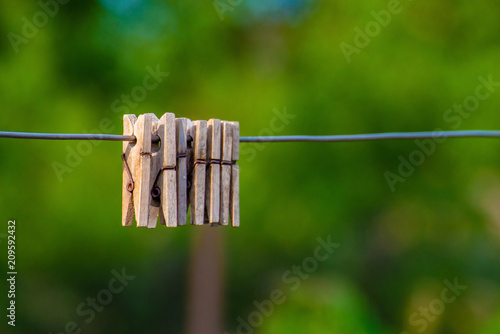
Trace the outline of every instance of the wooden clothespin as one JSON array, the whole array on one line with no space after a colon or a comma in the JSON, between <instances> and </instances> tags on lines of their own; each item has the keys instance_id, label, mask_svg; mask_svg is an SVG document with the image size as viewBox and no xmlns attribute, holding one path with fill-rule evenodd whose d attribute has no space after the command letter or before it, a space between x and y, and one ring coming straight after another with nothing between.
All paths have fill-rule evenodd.
<instances>
[{"instance_id":1,"label":"wooden clothespin","mask_svg":"<svg viewBox=\"0 0 500 334\"><path fill-rule=\"evenodd\" d=\"M227 121L222 121L222 151L221 174L221 186L220 223L225 226L229 224L230 213L230 203L231 181L232 157L233 136L232 135L232 124Z\"/></svg>"},{"instance_id":2,"label":"wooden clothespin","mask_svg":"<svg viewBox=\"0 0 500 334\"><path fill-rule=\"evenodd\" d=\"M171 113L165 113L157 123L157 134L160 139L159 150L157 154L153 156L153 172L152 176L154 180L152 184L152 196L154 201L158 201L161 207L160 214L160 222L168 227L176 227L178 223L177 210L177 157L176 130L175 115ZM153 220L152 216L150 220L151 227L156 227L157 214Z\"/></svg>"},{"instance_id":3,"label":"wooden clothespin","mask_svg":"<svg viewBox=\"0 0 500 334\"><path fill-rule=\"evenodd\" d=\"M233 139L232 150L231 182L231 189L230 212L231 221L233 227L239 227L240 225L239 193L239 166L236 164L239 159L240 131L239 122L231 122L232 126L232 135Z\"/></svg>"},{"instance_id":4,"label":"wooden clothespin","mask_svg":"<svg viewBox=\"0 0 500 334\"><path fill-rule=\"evenodd\" d=\"M207 219L210 224L220 224L220 201L221 161L221 121L217 119L212 119L208 121L207 161L206 195Z\"/></svg>"},{"instance_id":5,"label":"wooden clothespin","mask_svg":"<svg viewBox=\"0 0 500 334\"><path fill-rule=\"evenodd\" d=\"M123 181L124 183L122 209L122 225L127 226L131 226L133 222L134 212L138 227L147 227L149 224L150 211L154 217L155 208L151 206L151 169L153 152L152 151L153 120L156 116L153 114L145 114L138 117L134 115L124 115L124 133L128 135L135 135L136 139L136 143L128 142L124 142L122 159L124 163L123 172Z\"/></svg>"},{"instance_id":6,"label":"wooden clothespin","mask_svg":"<svg viewBox=\"0 0 500 334\"><path fill-rule=\"evenodd\" d=\"M192 170L192 175L190 193L191 217L191 225L204 225L205 209L205 192L206 174L207 152L207 121L199 121L194 121L192 126L189 129L190 134L194 141L194 146L192 150L192 156L191 160Z\"/></svg>"}]
</instances>

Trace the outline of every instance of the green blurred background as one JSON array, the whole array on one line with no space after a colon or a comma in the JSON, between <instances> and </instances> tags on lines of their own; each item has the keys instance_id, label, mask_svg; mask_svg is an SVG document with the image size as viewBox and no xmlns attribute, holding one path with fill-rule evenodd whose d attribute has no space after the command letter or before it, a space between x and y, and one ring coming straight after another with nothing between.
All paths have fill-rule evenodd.
<instances>
[{"instance_id":1,"label":"green blurred background","mask_svg":"<svg viewBox=\"0 0 500 334\"><path fill-rule=\"evenodd\" d=\"M446 111L475 93L480 76L500 81L500 2L489 0L401 1L399 13L347 61L339 45L343 42L355 45L356 27L362 29L388 6L388 1L251 0L210 1L111 0L67 2L44 23L41 5L35 1L0 1L0 80L1 130L74 133L103 132L121 134L123 113L173 113L193 120L215 118L241 121L241 135L338 134L455 129L444 117ZM391 190L383 174L397 172L401 156L406 159L419 147L412 141L395 141L329 144L298 143L242 144L241 169L241 229L218 229L224 278L223 329L226 333L238 333L239 317L245 319L257 309L253 302L267 300L274 289L284 290L287 299L256 327L240 333L448 333L498 333L500 329L500 205L500 141L488 139L452 139L440 145L411 176ZM84 333L187 333L194 318L189 303L189 267L206 228L142 229L121 227L121 143L94 143L27 141L4 139L0 141L1 268L5 273L7 220L17 220L17 327L9 327L2 311L1 333L61 333L68 321L75 321ZM75 312L78 305L108 286L113 268L137 277L89 324ZM342 245L292 292L282 275L313 254L320 236ZM477 106L456 129L500 130L500 90ZM455 281L468 287L457 299L419 326L410 318L439 299L447 281ZM142 99L119 110L115 101L143 84L147 69L157 67L170 74ZM89 150L59 177L53 166L67 165L68 151ZM7 306L5 278L0 285L3 311ZM25 27L34 17L40 23L36 33ZM285 110L290 116L283 125L274 118Z\"/></svg>"}]
</instances>

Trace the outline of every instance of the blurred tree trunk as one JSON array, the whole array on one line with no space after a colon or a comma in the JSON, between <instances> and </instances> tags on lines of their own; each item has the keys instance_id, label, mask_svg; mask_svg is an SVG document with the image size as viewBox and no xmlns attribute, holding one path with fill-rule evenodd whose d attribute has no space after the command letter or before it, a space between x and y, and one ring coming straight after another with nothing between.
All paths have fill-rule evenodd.
<instances>
[{"instance_id":1,"label":"blurred tree trunk","mask_svg":"<svg viewBox=\"0 0 500 334\"><path fill-rule=\"evenodd\" d=\"M219 334L223 333L223 327L224 261L222 230L218 228L206 226L199 228L199 233L195 234L189 271L188 294L188 302L186 334Z\"/></svg>"}]
</instances>

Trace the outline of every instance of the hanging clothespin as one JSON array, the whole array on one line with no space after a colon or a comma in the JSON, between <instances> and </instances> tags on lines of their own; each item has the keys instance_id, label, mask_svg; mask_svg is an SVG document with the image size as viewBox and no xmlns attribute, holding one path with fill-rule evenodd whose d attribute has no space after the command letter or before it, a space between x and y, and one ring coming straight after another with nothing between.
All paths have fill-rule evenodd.
<instances>
[{"instance_id":1,"label":"hanging clothespin","mask_svg":"<svg viewBox=\"0 0 500 334\"><path fill-rule=\"evenodd\" d=\"M153 172L152 177L154 178L151 192L153 200L159 202L161 207L160 214L160 218L161 224L170 227L176 227L178 222L177 213L177 156L176 133L175 115L171 113L165 113L157 123L157 134L160 139L158 146L159 152L153 156ZM153 223L153 217L150 217L151 228L156 226L157 214Z\"/></svg>"},{"instance_id":2,"label":"hanging clothespin","mask_svg":"<svg viewBox=\"0 0 500 334\"><path fill-rule=\"evenodd\" d=\"M231 181L232 157L233 136L232 135L232 124L227 121L222 121L222 151L221 174L221 195L220 202L221 200L220 209L220 223L225 226L229 224L230 213L230 203Z\"/></svg>"},{"instance_id":3,"label":"hanging clothespin","mask_svg":"<svg viewBox=\"0 0 500 334\"><path fill-rule=\"evenodd\" d=\"M239 227L240 225L239 193L239 166L236 164L239 159L240 131L239 122L231 122L232 126L232 135L233 139L232 150L232 156L231 179L231 194L230 215L233 228L234 227Z\"/></svg>"},{"instance_id":4,"label":"hanging clothespin","mask_svg":"<svg viewBox=\"0 0 500 334\"><path fill-rule=\"evenodd\" d=\"M206 175L207 153L207 121L201 120L199 121L194 121L189 130L190 134L194 141L194 146L192 150L192 157L191 161L192 169L192 175L190 193L191 217L191 225L204 225L205 209L205 189Z\"/></svg>"},{"instance_id":5,"label":"hanging clothespin","mask_svg":"<svg viewBox=\"0 0 500 334\"><path fill-rule=\"evenodd\" d=\"M208 123L207 160L206 198L207 218L208 223L213 224L220 224L220 202L221 160L221 121L217 119L210 119Z\"/></svg>"},{"instance_id":6,"label":"hanging clothespin","mask_svg":"<svg viewBox=\"0 0 500 334\"><path fill-rule=\"evenodd\" d=\"M131 226L133 222L134 212L138 227L147 227L149 224L150 210L152 210L154 215L155 208L151 209L151 179L152 149L153 119L155 114L145 114L138 117L134 115L124 115L124 132L128 135L133 134L136 138L136 143L125 142L123 146L123 178L124 184L122 208L123 217L121 222L125 226Z\"/></svg>"}]
</instances>

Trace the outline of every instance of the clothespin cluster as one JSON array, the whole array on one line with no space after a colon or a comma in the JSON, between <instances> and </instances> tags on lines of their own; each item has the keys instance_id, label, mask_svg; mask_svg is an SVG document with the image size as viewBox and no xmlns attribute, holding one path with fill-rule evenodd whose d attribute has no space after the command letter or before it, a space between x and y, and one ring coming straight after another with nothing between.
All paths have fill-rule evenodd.
<instances>
[{"instance_id":1,"label":"clothespin cluster","mask_svg":"<svg viewBox=\"0 0 500 334\"><path fill-rule=\"evenodd\" d=\"M230 220L233 227L239 227L239 167L236 163L239 158L239 123L212 119L208 121L192 121L186 118L177 118L171 113L167 113L159 119L154 114L134 115L124 115L124 135L135 135L136 142L123 142L123 185L122 226L132 226L135 215L138 227L155 228L159 217L162 225L173 227L186 225L187 213L190 207L190 220L192 225L229 225Z\"/></svg>"}]
</instances>

